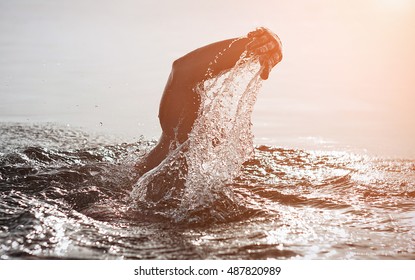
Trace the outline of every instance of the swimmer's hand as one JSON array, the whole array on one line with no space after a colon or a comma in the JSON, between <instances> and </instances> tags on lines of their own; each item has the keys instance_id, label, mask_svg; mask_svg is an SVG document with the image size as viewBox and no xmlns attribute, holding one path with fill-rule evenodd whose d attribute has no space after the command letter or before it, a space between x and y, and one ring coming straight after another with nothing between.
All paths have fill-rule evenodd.
<instances>
[{"instance_id":1,"label":"swimmer's hand","mask_svg":"<svg viewBox=\"0 0 415 280\"><path fill-rule=\"evenodd\" d=\"M282 44L278 36L266 28L261 27L251 32L248 35L249 42L246 47L248 53L259 56L259 61L262 67L262 70L260 74L261 78L264 80L268 79L269 74L273 67L279 63L282 59Z\"/></svg>"}]
</instances>

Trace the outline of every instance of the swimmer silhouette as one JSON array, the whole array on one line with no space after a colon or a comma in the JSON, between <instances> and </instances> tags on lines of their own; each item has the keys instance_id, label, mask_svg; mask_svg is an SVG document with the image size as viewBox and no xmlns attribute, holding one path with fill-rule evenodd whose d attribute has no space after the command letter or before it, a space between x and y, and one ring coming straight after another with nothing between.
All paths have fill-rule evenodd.
<instances>
[{"instance_id":1,"label":"swimmer silhouette","mask_svg":"<svg viewBox=\"0 0 415 280\"><path fill-rule=\"evenodd\" d=\"M202 47L191 52L173 62L173 66L161 99L159 111L159 118L162 130L162 134L157 144L135 167L141 175L157 166L165 159L172 148L186 141L196 119L198 114L200 103L200 98L193 88L208 77L206 75L209 69L209 78L213 77L233 67L239 59L242 53L246 51L251 55L255 55L259 57L259 61L262 67L261 78L265 80L267 79L272 68L282 60L281 42L277 35L265 28L261 27L249 33L246 37L230 39L218 42Z\"/></svg>"}]
</instances>

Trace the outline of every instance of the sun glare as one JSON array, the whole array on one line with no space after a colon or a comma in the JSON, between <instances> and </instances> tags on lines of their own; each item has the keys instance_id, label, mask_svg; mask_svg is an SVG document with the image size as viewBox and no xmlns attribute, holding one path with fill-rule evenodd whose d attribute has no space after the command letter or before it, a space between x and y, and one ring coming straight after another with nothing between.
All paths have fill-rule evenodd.
<instances>
[{"instance_id":1,"label":"sun glare","mask_svg":"<svg viewBox=\"0 0 415 280\"><path fill-rule=\"evenodd\" d=\"M407 9L411 4L412 1L410 0L375 0L383 7L381 8L385 8L389 10L394 10L399 11Z\"/></svg>"}]
</instances>

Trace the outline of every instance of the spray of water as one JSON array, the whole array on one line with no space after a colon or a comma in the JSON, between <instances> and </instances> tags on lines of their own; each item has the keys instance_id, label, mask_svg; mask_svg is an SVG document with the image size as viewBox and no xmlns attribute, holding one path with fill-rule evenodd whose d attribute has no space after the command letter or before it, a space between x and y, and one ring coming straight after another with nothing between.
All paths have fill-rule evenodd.
<instances>
[{"instance_id":1,"label":"spray of water","mask_svg":"<svg viewBox=\"0 0 415 280\"><path fill-rule=\"evenodd\" d=\"M254 104L262 82L259 77L260 67L258 60L252 57L248 57L244 53L234 67L228 71L199 84L195 89L201 98L201 104L197 118L187 141L173 150L166 159L156 168L141 177L134 187L132 194L135 203L156 205L165 207L174 206L173 212L169 211L177 221L185 219L188 213L208 208L219 199L224 199L234 200L232 192L226 185L238 176L242 165L253 154L253 139L251 119Z\"/></svg>"},{"instance_id":2,"label":"spray of water","mask_svg":"<svg viewBox=\"0 0 415 280\"><path fill-rule=\"evenodd\" d=\"M184 192L182 199L182 207L186 210L210 204L210 200L215 198L211 196L218 191L225 191L224 186L232 181L232 179L238 176L242 165L253 153L253 136L251 126L251 116L256 97L261 85L259 77L259 64L254 60L242 56L233 69L215 79L208 80L199 86L197 90L201 98L201 106L199 114L189 138L189 148L186 155L188 170Z\"/></svg>"}]
</instances>

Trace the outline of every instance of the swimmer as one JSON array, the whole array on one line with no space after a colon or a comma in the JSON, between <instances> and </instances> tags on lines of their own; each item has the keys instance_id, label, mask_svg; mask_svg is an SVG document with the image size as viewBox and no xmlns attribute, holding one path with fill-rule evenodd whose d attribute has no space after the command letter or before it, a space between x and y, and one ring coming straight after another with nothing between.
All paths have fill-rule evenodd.
<instances>
[{"instance_id":1,"label":"swimmer","mask_svg":"<svg viewBox=\"0 0 415 280\"><path fill-rule=\"evenodd\" d=\"M206 75L209 69L209 78L214 77L224 71L232 68L240 58L241 54L245 51L250 55L258 56L262 69L260 76L263 80L267 79L272 68L280 62L282 58L282 47L280 39L268 29L261 27L249 33L246 37L230 39L218 42L202 47L191 52L173 62L172 69L162 96L159 109L159 118L162 130L162 134L157 144L135 167L141 175L159 165L167 156L171 149L187 140L199 111L200 102L200 98L194 89L200 82L207 79Z\"/></svg>"}]
</instances>

